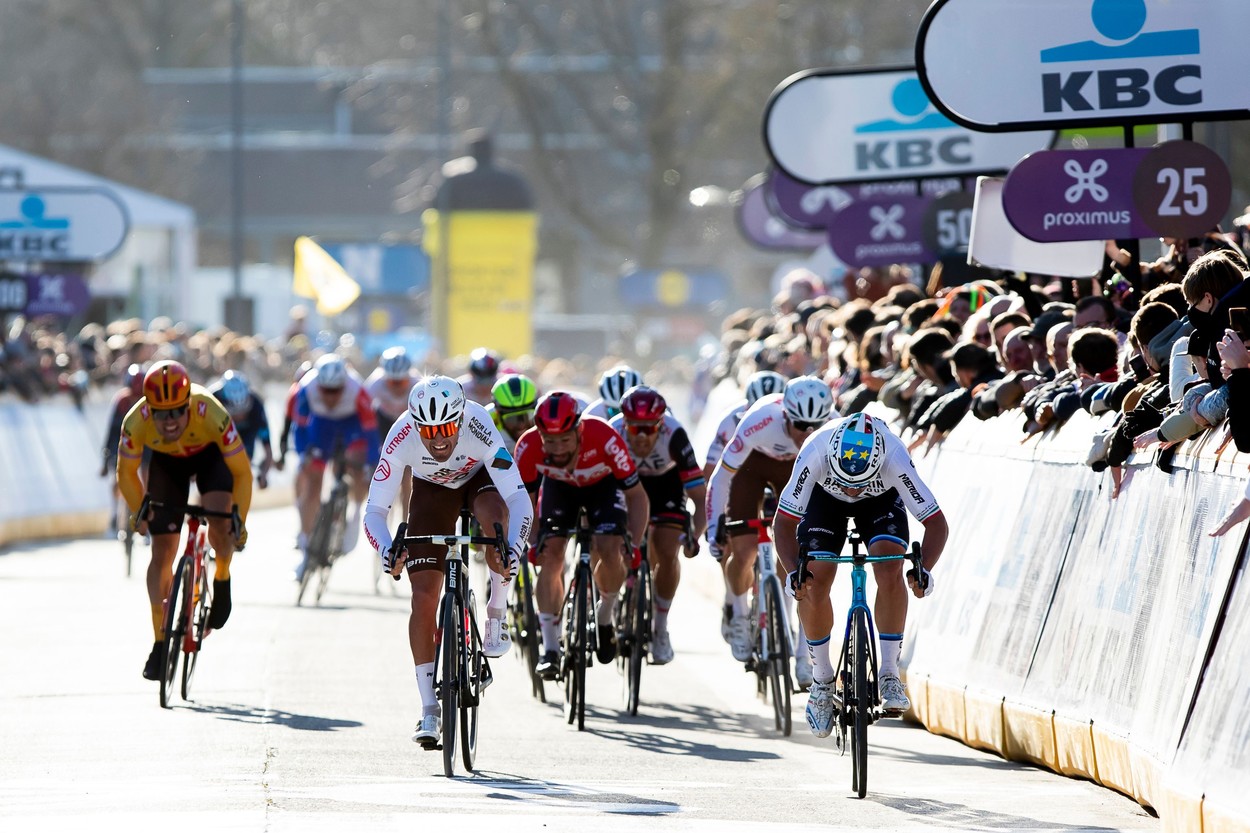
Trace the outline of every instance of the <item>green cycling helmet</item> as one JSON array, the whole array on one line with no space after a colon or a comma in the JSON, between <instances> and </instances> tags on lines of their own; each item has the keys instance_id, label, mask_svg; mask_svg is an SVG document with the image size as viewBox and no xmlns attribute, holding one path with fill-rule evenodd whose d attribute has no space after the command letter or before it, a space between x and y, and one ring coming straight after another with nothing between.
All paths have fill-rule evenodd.
<instances>
[{"instance_id":1,"label":"green cycling helmet","mask_svg":"<svg viewBox=\"0 0 1250 833\"><path fill-rule=\"evenodd\" d=\"M533 381L524 375L516 374L509 374L500 378L493 386L491 391L493 400L501 414L520 411L531 411L536 407L537 389Z\"/></svg>"}]
</instances>

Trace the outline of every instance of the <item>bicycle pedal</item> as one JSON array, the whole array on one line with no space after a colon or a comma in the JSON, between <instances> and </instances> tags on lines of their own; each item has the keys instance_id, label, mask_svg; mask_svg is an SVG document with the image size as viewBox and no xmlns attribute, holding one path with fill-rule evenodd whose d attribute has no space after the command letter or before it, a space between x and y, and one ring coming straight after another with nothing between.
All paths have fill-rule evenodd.
<instances>
[{"instance_id":1,"label":"bicycle pedal","mask_svg":"<svg viewBox=\"0 0 1250 833\"><path fill-rule=\"evenodd\" d=\"M488 665L484 665L482 671L480 682L480 690L484 690L492 684L494 679L493 674Z\"/></svg>"},{"instance_id":2,"label":"bicycle pedal","mask_svg":"<svg viewBox=\"0 0 1250 833\"><path fill-rule=\"evenodd\" d=\"M441 751L443 748L442 743L420 743L421 748L425 751Z\"/></svg>"}]
</instances>

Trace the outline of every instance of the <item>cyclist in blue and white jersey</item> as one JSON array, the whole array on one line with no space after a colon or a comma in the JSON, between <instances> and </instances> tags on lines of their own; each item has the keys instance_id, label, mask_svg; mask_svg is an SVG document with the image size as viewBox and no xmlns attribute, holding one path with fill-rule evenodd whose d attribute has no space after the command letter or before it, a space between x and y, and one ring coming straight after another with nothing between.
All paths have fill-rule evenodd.
<instances>
[{"instance_id":1,"label":"cyclist in blue and white jersey","mask_svg":"<svg viewBox=\"0 0 1250 833\"><path fill-rule=\"evenodd\" d=\"M599 381L598 390L600 398L591 403L582 412L582 416L595 416L609 421L619 413L621 400L627 391L643 383L643 377L631 367L622 364L614 367L603 373Z\"/></svg>"},{"instance_id":2,"label":"cyclist in blue and white jersey","mask_svg":"<svg viewBox=\"0 0 1250 833\"><path fill-rule=\"evenodd\" d=\"M924 526L921 576L908 569L905 586L902 559L873 564L877 590L874 615L880 641L879 681L883 707L888 715L900 715L911 706L897 671L910 590L919 598L933 593L934 582L930 573L945 548L949 527L936 499L917 473L904 444L882 420L859 412L832 422L811 435L804 443L787 484L781 492L773 529L777 557L790 573L787 583L792 593L799 581L796 571L800 552L823 551L840 553L846 538L848 519L853 519L870 555L905 554L909 532L906 514L910 514ZM796 594L815 676L806 712L811 731L818 737L827 737L832 728L835 672L829 651L833 614L830 592L836 570L834 563L812 562L808 568L807 582Z\"/></svg>"}]
</instances>

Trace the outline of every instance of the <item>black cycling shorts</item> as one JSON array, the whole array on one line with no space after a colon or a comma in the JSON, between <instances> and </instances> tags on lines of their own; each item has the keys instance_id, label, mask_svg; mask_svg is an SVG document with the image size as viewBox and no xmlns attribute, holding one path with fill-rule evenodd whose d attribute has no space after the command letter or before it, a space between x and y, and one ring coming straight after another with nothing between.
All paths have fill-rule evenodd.
<instances>
[{"instance_id":1,"label":"black cycling shorts","mask_svg":"<svg viewBox=\"0 0 1250 833\"><path fill-rule=\"evenodd\" d=\"M148 473L148 495L153 502L161 503L174 509L154 509L149 524L151 534L175 534L180 532L184 516L178 509L186 505L189 498L190 482L194 477L200 495L212 492L232 492L234 484L234 478L217 444L211 444L201 451L188 456L175 456L153 451Z\"/></svg>"},{"instance_id":2,"label":"black cycling shorts","mask_svg":"<svg viewBox=\"0 0 1250 833\"><path fill-rule=\"evenodd\" d=\"M892 489L882 495L855 502L847 502L838 499L820 487L814 489L809 501L807 511L798 526L797 535L800 552L824 551L847 555L842 549L846 541L849 519L853 518L858 532L865 544L882 535L889 535L905 541L910 539L906 508L896 490Z\"/></svg>"},{"instance_id":3,"label":"black cycling shorts","mask_svg":"<svg viewBox=\"0 0 1250 833\"><path fill-rule=\"evenodd\" d=\"M543 479L539 501L539 534L567 536L575 529L579 509L585 509L589 526L594 534L621 536L626 532L627 514L623 496L616 478L606 477L596 483L581 487L548 478Z\"/></svg>"},{"instance_id":4,"label":"black cycling shorts","mask_svg":"<svg viewBox=\"0 0 1250 833\"><path fill-rule=\"evenodd\" d=\"M684 530L688 523L690 516L687 506L687 494L678 471L675 467L662 474L651 476L641 476L640 480L649 500L651 524L674 526Z\"/></svg>"}]
</instances>

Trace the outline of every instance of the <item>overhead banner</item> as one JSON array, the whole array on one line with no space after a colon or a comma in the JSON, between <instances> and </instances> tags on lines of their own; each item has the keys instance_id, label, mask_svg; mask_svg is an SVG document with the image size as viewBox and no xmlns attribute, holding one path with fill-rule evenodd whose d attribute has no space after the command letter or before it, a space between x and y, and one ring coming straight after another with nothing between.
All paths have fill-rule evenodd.
<instances>
[{"instance_id":1,"label":"overhead banner","mask_svg":"<svg viewBox=\"0 0 1250 833\"><path fill-rule=\"evenodd\" d=\"M1246 3L1242 0L936 0L923 16L916 40L916 66L928 97L947 118L976 131L1008 131L1245 118L1250 116L1250 88L1229 81L1243 76Z\"/></svg>"},{"instance_id":2,"label":"overhead banner","mask_svg":"<svg viewBox=\"0 0 1250 833\"><path fill-rule=\"evenodd\" d=\"M767 179L761 174L748 180L744 188L742 201L737 206L736 217L739 231L747 241L760 248L768 250L800 250L811 251L826 242L823 231L797 227L776 212L767 195Z\"/></svg>"},{"instance_id":3,"label":"overhead banner","mask_svg":"<svg viewBox=\"0 0 1250 833\"><path fill-rule=\"evenodd\" d=\"M838 213L829 228L828 237L834 253L846 264L859 267L888 265L902 263L932 263L937 255L925 245L924 221L933 198L925 196L901 196L887 200L855 202Z\"/></svg>"},{"instance_id":4,"label":"overhead banner","mask_svg":"<svg viewBox=\"0 0 1250 833\"><path fill-rule=\"evenodd\" d=\"M764 144L775 165L791 177L810 186L1005 172L1027 153L1051 147L1056 133L1049 131L998 135L969 131L934 108L912 67L862 70L809 70L787 78L771 95L764 114ZM979 80L996 77L991 73Z\"/></svg>"},{"instance_id":5,"label":"overhead banner","mask_svg":"<svg viewBox=\"0 0 1250 833\"><path fill-rule=\"evenodd\" d=\"M0 261L85 262L103 260L122 246L129 229L129 217L121 201L109 190L102 188L49 187L25 189L0 189Z\"/></svg>"}]
</instances>

